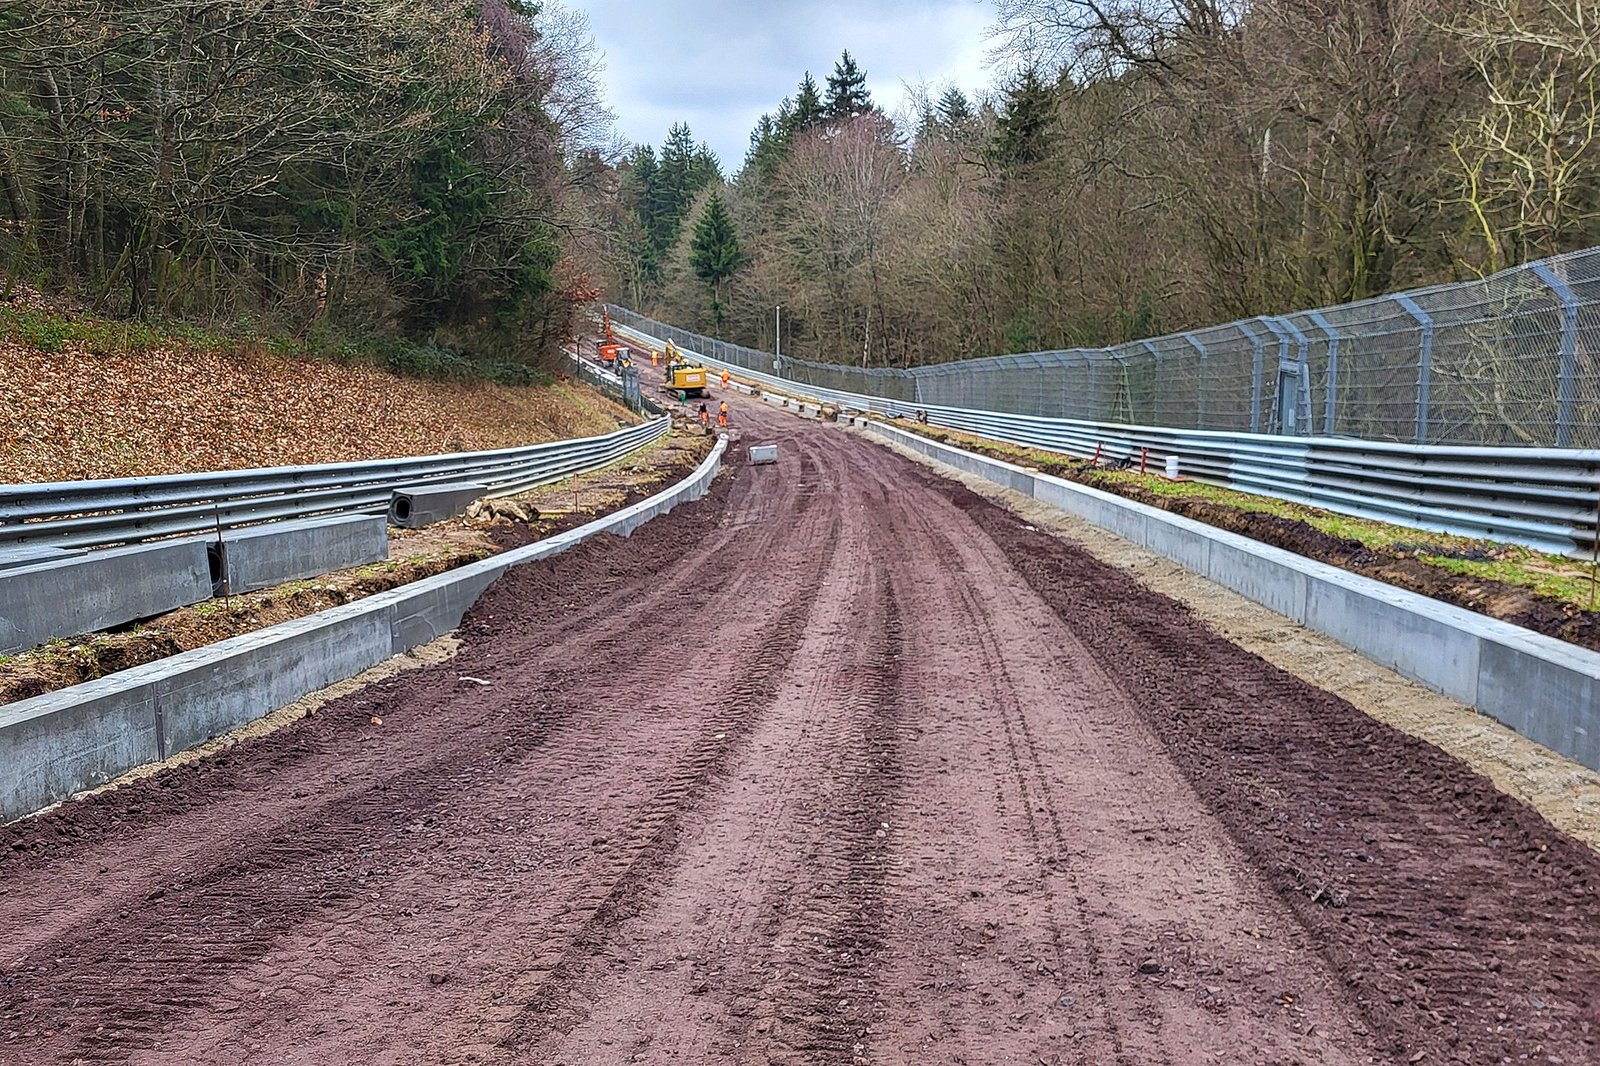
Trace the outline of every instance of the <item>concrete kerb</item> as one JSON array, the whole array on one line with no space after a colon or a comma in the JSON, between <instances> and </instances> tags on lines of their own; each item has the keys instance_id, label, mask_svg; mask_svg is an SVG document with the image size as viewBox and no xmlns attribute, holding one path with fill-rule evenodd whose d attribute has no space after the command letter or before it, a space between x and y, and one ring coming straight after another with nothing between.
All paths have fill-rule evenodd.
<instances>
[{"instance_id":1,"label":"concrete kerb","mask_svg":"<svg viewBox=\"0 0 1600 1066\"><path fill-rule=\"evenodd\" d=\"M1600 654L1200 523L1108 493L943 444L874 420L856 417L849 422L945 464L1015 490L1120 535L1439 692L1473 706L1526 737L1595 770L1600 768Z\"/></svg>"},{"instance_id":2,"label":"concrete kerb","mask_svg":"<svg viewBox=\"0 0 1600 1066\"><path fill-rule=\"evenodd\" d=\"M485 588L509 569L565 551L598 533L630 534L647 520L704 495L720 466L728 441L723 437L692 475L662 493L554 537L367 598L75 686L0 707L0 821L11 820L224 733L454 629Z\"/></svg>"}]
</instances>

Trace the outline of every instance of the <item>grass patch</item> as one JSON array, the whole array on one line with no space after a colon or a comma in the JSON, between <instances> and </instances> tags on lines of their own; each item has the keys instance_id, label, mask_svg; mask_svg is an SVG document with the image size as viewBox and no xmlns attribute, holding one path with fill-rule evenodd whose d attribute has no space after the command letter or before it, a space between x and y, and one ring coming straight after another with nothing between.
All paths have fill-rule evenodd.
<instances>
[{"instance_id":1,"label":"grass patch","mask_svg":"<svg viewBox=\"0 0 1600 1066\"><path fill-rule=\"evenodd\" d=\"M1425 530L1340 514L1307 505L1194 481L1170 481L1160 475L1121 470L1079 470L1079 479L1112 492L1134 490L1167 500L1198 500L1242 511L1302 522L1330 536L1356 542L1377 553L1413 557L1449 573L1513 584L1581 610L1591 610L1599 603L1591 564L1513 544ZM1022 465L1053 469L1082 462L1074 457L941 430L938 435Z\"/></svg>"}]
</instances>

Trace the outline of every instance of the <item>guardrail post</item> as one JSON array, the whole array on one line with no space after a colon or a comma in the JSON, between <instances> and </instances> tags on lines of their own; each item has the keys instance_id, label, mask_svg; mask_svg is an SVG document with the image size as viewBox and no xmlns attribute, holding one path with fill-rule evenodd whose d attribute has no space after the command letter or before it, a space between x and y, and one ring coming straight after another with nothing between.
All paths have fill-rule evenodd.
<instances>
[{"instance_id":1,"label":"guardrail post","mask_svg":"<svg viewBox=\"0 0 1600 1066\"><path fill-rule=\"evenodd\" d=\"M1417 304L1409 295L1402 294L1395 297L1396 302L1415 318L1422 330L1416 391L1416 420L1415 443L1426 444L1428 440L1431 393L1431 374L1435 329L1432 317Z\"/></svg>"},{"instance_id":2,"label":"guardrail post","mask_svg":"<svg viewBox=\"0 0 1600 1066\"><path fill-rule=\"evenodd\" d=\"M1576 400L1578 301L1570 285L1552 270L1548 263L1532 264L1531 269L1555 294L1561 302L1562 315L1555 446L1569 448Z\"/></svg>"},{"instance_id":3,"label":"guardrail post","mask_svg":"<svg viewBox=\"0 0 1600 1066\"><path fill-rule=\"evenodd\" d=\"M1202 429L1206 428L1206 377L1208 354L1206 348L1193 333L1184 333L1183 338L1199 355L1199 367L1196 391L1197 405L1196 428Z\"/></svg>"}]
</instances>

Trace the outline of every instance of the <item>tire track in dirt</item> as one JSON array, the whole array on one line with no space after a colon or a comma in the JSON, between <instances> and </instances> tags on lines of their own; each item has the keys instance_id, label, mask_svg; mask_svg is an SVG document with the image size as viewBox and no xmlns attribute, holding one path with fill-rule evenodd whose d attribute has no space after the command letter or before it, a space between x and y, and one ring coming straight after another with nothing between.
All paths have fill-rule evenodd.
<instances>
[{"instance_id":1,"label":"tire track in dirt","mask_svg":"<svg viewBox=\"0 0 1600 1066\"><path fill-rule=\"evenodd\" d=\"M627 963L620 969L601 958L575 996L572 1023L550 1031L535 1060L577 1062L625 1061L633 1053L686 1062L735 1050L775 1062L849 1062L855 1057L871 1012L871 989L863 980L864 963L876 946L885 833L881 829L895 779L894 696L900 622L895 594L874 564L857 527L846 551L824 577L816 625L796 650L791 680L720 783L718 798L696 815L690 842L635 918L614 932ZM822 491L821 471L839 464L815 463L806 455L796 493L803 498ZM860 508L845 504L846 525L860 527Z\"/></svg>"},{"instance_id":2,"label":"tire track in dirt","mask_svg":"<svg viewBox=\"0 0 1600 1066\"><path fill-rule=\"evenodd\" d=\"M0 947L0 1061L433 1066L438 1063L849 1062L1353 1063L1367 1061L1588 1061L1600 998L1600 861L1433 749L1390 736L1358 712L1232 648L1172 604L956 486L863 440L734 399L736 430L782 448L777 467L731 466L709 496L620 541L606 537L498 582L468 618L458 659L329 703L313 718L200 763L0 831L0 922L17 934Z\"/></svg>"}]
</instances>

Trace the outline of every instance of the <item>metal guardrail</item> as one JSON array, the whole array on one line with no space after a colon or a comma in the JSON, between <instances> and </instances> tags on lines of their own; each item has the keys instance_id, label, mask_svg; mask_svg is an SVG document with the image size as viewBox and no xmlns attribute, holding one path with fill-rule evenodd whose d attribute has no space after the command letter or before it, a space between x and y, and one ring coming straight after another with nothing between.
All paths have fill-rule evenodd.
<instances>
[{"instance_id":1,"label":"metal guardrail","mask_svg":"<svg viewBox=\"0 0 1600 1066\"><path fill-rule=\"evenodd\" d=\"M260 523L338 513L385 513L396 487L467 482L487 485L490 497L511 495L610 463L670 432L671 419L662 417L604 435L517 448L364 462L237 470L152 477L0 486L0 546L31 545L94 547L138 542L179 534L191 534Z\"/></svg>"},{"instance_id":2,"label":"metal guardrail","mask_svg":"<svg viewBox=\"0 0 1600 1066\"><path fill-rule=\"evenodd\" d=\"M1158 470L1169 456L1177 458L1182 474L1194 480L1319 507L1334 512L1423 529L1521 544L1572 557L1588 558L1595 549L1600 492L1600 449L1583 450L1410 445L1340 439L1175 429L1031 416L917 403L802 384L689 349L673 338L690 355L770 389L892 419L907 419L998 441L1116 462L1146 460ZM660 345L661 339L638 328L614 327L644 343Z\"/></svg>"}]
</instances>

